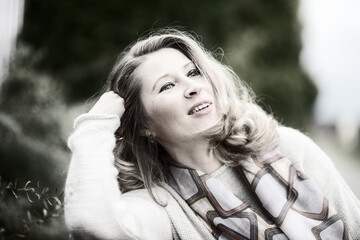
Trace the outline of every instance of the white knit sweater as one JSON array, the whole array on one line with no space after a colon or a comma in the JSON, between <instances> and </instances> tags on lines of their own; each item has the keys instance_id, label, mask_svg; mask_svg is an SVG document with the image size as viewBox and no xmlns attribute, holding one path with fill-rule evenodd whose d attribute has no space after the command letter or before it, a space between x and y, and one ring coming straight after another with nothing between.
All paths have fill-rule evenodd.
<instances>
[{"instance_id":1,"label":"white knit sweater","mask_svg":"<svg viewBox=\"0 0 360 240\"><path fill-rule=\"evenodd\" d=\"M75 120L74 126L75 130L69 139L68 144L73 153L65 188L65 220L70 231L76 232L80 231L85 232L100 239L184 239L189 240L214 239L207 227L194 213L181 197L167 185L154 189L155 194L163 201L167 203L166 207L161 207L153 201L145 189L134 190L124 194L120 192L117 181L117 170L114 165L113 149L115 145L114 131L120 126L119 117L110 115L83 114ZM345 222L353 239L360 239L360 204L348 186L341 177L331 161L313 141L301 133L291 128L279 127L280 141L280 151L298 166L308 176L315 181ZM211 174L221 181L237 195L250 202L256 207L257 203L234 171L230 168L224 166Z\"/></svg>"}]
</instances>

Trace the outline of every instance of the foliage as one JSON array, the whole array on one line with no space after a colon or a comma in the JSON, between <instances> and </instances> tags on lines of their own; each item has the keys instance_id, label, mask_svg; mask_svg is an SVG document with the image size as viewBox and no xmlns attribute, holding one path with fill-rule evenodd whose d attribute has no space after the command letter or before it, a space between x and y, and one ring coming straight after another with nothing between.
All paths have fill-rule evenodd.
<instances>
[{"instance_id":1,"label":"foliage","mask_svg":"<svg viewBox=\"0 0 360 240\"><path fill-rule=\"evenodd\" d=\"M38 181L36 187L31 186L31 181L27 181L21 188L18 181L7 183L1 180L1 175L0 177L0 199L2 214L0 218L0 239L17 239L21 238L34 239L49 237L54 237L54 234L60 230L64 234L66 234L66 230L63 226L63 192L58 192L57 189L51 191L51 186L41 187ZM17 201L22 204L16 208L18 208L22 205L21 214L19 214L19 209L12 209L13 204L8 204L12 201ZM37 233L40 229L49 228L51 229L52 234L43 234L47 231L42 230L42 234ZM54 232L54 222L58 230ZM10 216L16 212L16 217ZM26 198L27 203L23 202ZM8 220L12 217L12 221Z\"/></svg>"},{"instance_id":2,"label":"foliage","mask_svg":"<svg viewBox=\"0 0 360 240\"><path fill-rule=\"evenodd\" d=\"M41 74L33 70L32 65L36 58L31 50L26 47L19 47L18 52L11 66L9 78L5 81L1 87L0 98L0 133L2 137L2 143L0 146L0 163L1 175L5 181L9 181L16 176L20 176L31 181L52 182L56 183L55 187L60 188L63 184L69 156L64 137L62 135L62 120L65 114L66 109L62 101L61 92L61 88L45 74Z\"/></svg>"},{"instance_id":3,"label":"foliage","mask_svg":"<svg viewBox=\"0 0 360 240\"><path fill-rule=\"evenodd\" d=\"M0 134L3 138L0 146L1 192L2 199L0 203L1 212L0 217L1 239L15 239L25 235L29 239L64 239L65 227L62 217L56 220L52 217L61 213L62 209L59 196L54 192L50 193L50 187L40 188L39 184L35 187L31 187L30 183L38 181L43 182L52 182L54 190L63 188L69 156L62 133L61 123L65 110L59 92L59 88L54 81L50 81L48 76L39 73L33 70L32 65L36 58L28 47L19 47L16 59L12 63L9 79L2 84L0 99ZM17 176L28 180L21 188L17 181L10 182ZM4 198L8 195L12 195L19 201L10 201L14 199ZM42 222L41 227L33 227ZM21 195L27 198L22 198Z\"/></svg>"}]
</instances>

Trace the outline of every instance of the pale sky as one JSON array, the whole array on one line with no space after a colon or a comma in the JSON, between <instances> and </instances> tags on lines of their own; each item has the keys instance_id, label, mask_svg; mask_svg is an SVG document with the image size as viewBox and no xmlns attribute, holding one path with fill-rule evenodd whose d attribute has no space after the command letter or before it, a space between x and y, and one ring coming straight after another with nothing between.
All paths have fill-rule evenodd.
<instances>
[{"instance_id":1,"label":"pale sky","mask_svg":"<svg viewBox=\"0 0 360 240\"><path fill-rule=\"evenodd\" d=\"M303 32L302 36L303 44L303 48L301 56L301 61L303 66L315 82L319 89L319 94L315 108L315 117L318 123L333 123L342 118L350 118L360 124L360 8L360 1L354 0L301 0L299 15L303 25Z\"/></svg>"},{"instance_id":2,"label":"pale sky","mask_svg":"<svg viewBox=\"0 0 360 240\"><path fill-rule=\"evenodd\" d=\"M23 20L24 0L0 0L0 84L1 84L3 76L6 72L7 66L11 52L14 48L15 39L19 28L21 28Z\"/></svg>"}]
</instances>

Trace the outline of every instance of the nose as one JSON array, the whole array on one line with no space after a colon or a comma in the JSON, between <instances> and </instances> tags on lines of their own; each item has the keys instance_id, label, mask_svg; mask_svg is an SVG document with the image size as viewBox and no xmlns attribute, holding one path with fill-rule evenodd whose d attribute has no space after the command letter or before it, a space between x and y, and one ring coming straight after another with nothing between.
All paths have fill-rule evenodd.
<instances>
[{"instance_id":1,"label":"nose","mask_svg":"<svg viewBox=\"0 0 360 240\"><path fill-rule=\"evenodd\" d=\"M186 82L186 86L184 92L185 99L186 98L190 98L199 94L201 90L201 87L199 83L197 83L194 79L189 78Z\"/></svg>"}]
</instances>

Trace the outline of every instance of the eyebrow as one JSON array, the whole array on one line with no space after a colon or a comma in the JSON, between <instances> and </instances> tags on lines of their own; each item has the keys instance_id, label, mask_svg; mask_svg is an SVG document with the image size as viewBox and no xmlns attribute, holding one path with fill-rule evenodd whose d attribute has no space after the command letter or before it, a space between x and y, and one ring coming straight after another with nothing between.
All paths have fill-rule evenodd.
<instances>
[{"instance_id":1,"label":"eyebrow","mask_svg":"<svg viewBox=\"0 0 360 240\"><path fill-rule=\"evenodd\" d=\"M163 78L167 77L169 74L167 73L161 76L156 80L152 89L153 92L156 87L159 81ZM193 64L193 65L195 64L191 61L187 63L183 66L183 70L184 69L190 65Z\"/></svg>"}]
</instances>

